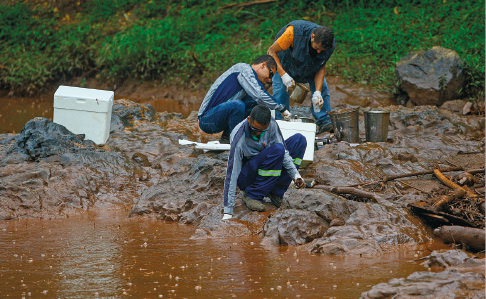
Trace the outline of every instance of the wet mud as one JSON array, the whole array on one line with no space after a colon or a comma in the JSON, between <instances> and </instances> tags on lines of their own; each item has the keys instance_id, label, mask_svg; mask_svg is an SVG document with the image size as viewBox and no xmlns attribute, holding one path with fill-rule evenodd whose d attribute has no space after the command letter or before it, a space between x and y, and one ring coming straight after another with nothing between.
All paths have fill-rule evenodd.
<instances>
[{"instance_id":1,"label":"wet mud","mask_svg":"<svg viewBox=\"0 0 486 299\"><path fill-rule=\"evenodd\" d=\"M217 298L233 297L242 298L278 298L285 297L316 298L359 298L363 292L369 292L372 286L395 277L407 277L416 271L424 271L430 275L442 271L443 267L422 265L423 260L409 262L426 256L430 253L424 246L391 251L381 255L379 259L354 256L341 256L313 254L294 246L265 248L258 245L260 238L255 236L207 239L189 239L196 229L190 226L139 218L127 218L128 209L91 211L65 219L28 219L0 222L0 297L29 298ZM439 243L431 243L426 246L432 250L445 247Z\"/></svg>"},{"instance_id":2,"label":"wet mud","mask_svg":"<svg viewBox=\"0 0 486 299\"><path fill-rule=\"evenodd\" d=\"M424 219L412 214L407 207L409 203L430 203L449 190L432 175L405 178L384 183L367 185L391 175L455 166L470 169L484 168L484 118L473 116L465 117L451 111L432 106L405 107L401 106L388 106L390 98L376 96L375 102L391 112L388 142L365 143L363 112L359 115L361 144L355 146L345 142L328 144L315 152L314 162L300 172L306 180L317 179L322 185L351 186L366 184L363 189L380 195L385 201L378 203L354 196L339 195L323 190L290 188L285 196L289 204L278 209L269 202L265 202L266 212L250 212L237 195L234 219L222 222L222 195L228 152L204 152L193 147L178 145L179 138L202 142L218 140L219 136L204 134L199 130L195 111L185 117L179 113L156 111L151 105L125 100L114 101L110 137L105 145L98 146L44 118L30 119L20 134L0 134L0 219L18 223L27 219L71 219L88 211L104 211L123 206L129 219L123 221L187 224L193 229L183 237L186 242L226 242L231 239L252 240L256 250L279 251L290 247L311 257L362 258L375 260L404 249L407 255L420 247L439 240L432 233L433 226ZM460 271L467 276L415 276L396 286L396 294L407 295L403 290L424 280L469 279L469 270ZM409 276L410 272L382 278L353 294L350 298L357 298L377 283ZM484 197L484 174L478 174L479 183L469 187ZM308 116L310 112L305 102L300 106L291 107L294 111ZM351 103L332 101L335 109L357 107ZM434 284L431 289L438 299L443 289ZM463 283L452 284L452 290L463 290ZM230 288L228 283L226 291L235 293L239 288ZM366 97L355 96L354 100L364 101ZM461 172L451 172L448 176L458 176ZM366 294L364 298L383 298ZM321 274L318 279L325 280L327 275ZM484 280L484 274L473 279ZM320 282L329 287L330 281ZM263 292L263 298L268 290L254 290ZM477 200L474 208L482 204ZM258 263L251 267L262 268ZM167 284L164 290L174 285Z\"/></svg>"}]
</instances>

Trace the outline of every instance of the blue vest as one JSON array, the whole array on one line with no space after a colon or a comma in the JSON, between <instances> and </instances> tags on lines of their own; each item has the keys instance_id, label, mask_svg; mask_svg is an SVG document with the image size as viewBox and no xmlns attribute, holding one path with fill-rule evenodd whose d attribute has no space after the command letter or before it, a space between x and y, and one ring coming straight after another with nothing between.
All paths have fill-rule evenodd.
<instances>
[{"instance_id":1,"label":"blue vest","mask_svg":"<svg viewBox=\"0 0 486 299\"><path fill-rule=\"evenodd\" d=\"M294 34L293 45L287 49L279 52L277 54L284 69L296 82L305 83L313 80L316 73L324 66L331 56L335 47L335 41L334 39L332 48L326 50L319 53L313 58L309 54L311 35L315 27L320 27L320 26L311 22L300 20L290 22L278 32L275 41L284 33L288 26L292 25L294 28Z\"/></svg>"}]
</instances>

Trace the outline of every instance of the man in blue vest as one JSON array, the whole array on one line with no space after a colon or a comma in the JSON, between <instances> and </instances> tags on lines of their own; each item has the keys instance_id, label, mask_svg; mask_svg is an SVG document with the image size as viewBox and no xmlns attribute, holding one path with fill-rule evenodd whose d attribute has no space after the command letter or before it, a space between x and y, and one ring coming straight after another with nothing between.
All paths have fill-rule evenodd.
<instances>
[{"instance_id":1,"label":"man in blue vest","mask_svg":"<svg viewBox=\"0 0 486 299\"><path fill-rule=\"evenodd\" d=\"M267 54L271 55L276 61L277 65L277 72L273 78L273 94L274 98L285 106L289 108L289 98L287 90L292 90L296 82L301 83L309 83L312 94L312 104L311 111L318 127L318 133L332 130L332 125L329 116L327 112L331 111L329 92L325 78L325 66L334 51L335 46L334 33L330 28L325 27L303 20L291 21L277 33L275 41L272 46L268 49ZM282 116L276 115L277 119Z\"/></svg>"},{"instance_id":2,"label":"man in blue vest","mask_svg":"<svg viewBox=\"0 0 486 299\"><path fill-rule=\"evenodd\" d=\"M200 107L198 114L199 126L202 131L209 134L213 134L223 132L219 142L229 144L229 136L234 127L248 116L252 108L259 104L263 104L271 109L279 111L284 119L290 119L290 114L286 107L274 99L264 88L262 83L267 82L271 82L273 75L277 68L274 58L268 55L262 55L255 60L252 65L240 63L234 65L220 76L213 84L207 93Z\"/></svg>"},{"instance_id":3,"label":"man in blue vest","mask_svg":"<svg viewBox=\"0 0 486 299\"><path fill-rule=\"evenodd\" d=\"M300 165L306 149L307 143L305 137L298 133L284 140L277 123L271 116L270 109L262 104L253 108L249 117L237 125L231 133L231 144L224 187L224 213L223 220L232 218L235 201L236 186L243 191L242 200L250 210L259 211L265 211L265 206L262 202L264 197L268 197L273 204L279 208L282 203L284 194L293 180L298 189L306 186L298 171Z\"/></svg>"}]
</instances>

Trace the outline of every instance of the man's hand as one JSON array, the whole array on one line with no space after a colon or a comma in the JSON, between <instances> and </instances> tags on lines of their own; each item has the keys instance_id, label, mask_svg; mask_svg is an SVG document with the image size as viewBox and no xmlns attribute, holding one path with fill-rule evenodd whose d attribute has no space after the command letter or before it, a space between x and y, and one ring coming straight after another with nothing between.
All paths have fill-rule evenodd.
<instances>
[{"instance_id":1,"label":"man's hand","mask_svg":"<svg viewBox=\"0 0 486 299\"><path fill-rule=\"evenodd\" d=\"M227 220L232 219L232 214L224 214L222 220Z\"/></svg>"},{"instance_id":2,"label":"man's hand","mask_svg":"<svg viewBox=\"0 0 486 299\"><path fill-rule=\"evenodd\" d=\"M287 87L287 91L292 89L295 88L295 82L291 76L287 73L285 73L281 78L283 82L283 84Z\"/></svg>"},{"instance_id":3,"label":"man's hand","mask_svg":"<svg viewBox=\"0 0 486 299\"><path fill-rule=\"evenodd\" d=\"M294 183L296 187L296 188L301 189L301 188L305 188L305 182L302 178L299 173L297 173L294 178Z\"/></svg>"},{"instance_id":4,"label":"man's hand","mask_svg":"<svg viewBox=\"0 0 486 299\"><path fill-rule=\"evenodd\" d=\"M281 113L283 120L287 121L291 121L290 120L292 116L292 115L287 109L282 112Z\"/></svg>"},{"instance_id":5,"label":"man's hand","mask_svg":"<svg viewBox=\"0 0 486 299\"><path fill-rule=\"evenodd\" d=\"M315 91L312 97L312 102L314 106L314 110L315 112L319 112L321 109L324 102L320 91Z\"/></svg>"}]
</instances>

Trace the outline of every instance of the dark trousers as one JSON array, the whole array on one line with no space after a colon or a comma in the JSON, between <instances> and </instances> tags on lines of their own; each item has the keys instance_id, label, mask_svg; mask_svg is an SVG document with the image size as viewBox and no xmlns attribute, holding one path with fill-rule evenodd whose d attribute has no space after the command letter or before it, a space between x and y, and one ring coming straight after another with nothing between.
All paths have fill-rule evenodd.
<instances>
[{"instance_id":1,"label":"dark trousers","mask_svg":"<svg viewBox=\"0 0 486 299\"><path fill-rule=\"evenodd\" d=\"M250 198L261 201L267 196L272 193L282 198L293 179L283 167L283 162L285 151L283 144L273 144L249 160L244 166L241 171L237 181L238 188L246 193ZM292 158L297 169L299 169L307 144L305 137L301 134L296 134L285 140L285 144Z\"/></svg>"},{"instance_id":2,"label":"dark trousers","mask_svg":"<svg viewBox=\"0 0 486 299\"><path fill-rule=\"evenodd\" d=\"M242 100L231 100L214 107L211 109L199 119L199 126L204 133L213 134L223 132L223 135L229 136L234 127L246 118L250 113L253 107L258 104L249 96L245 96Z\"/></svg>"}]
</instances>

